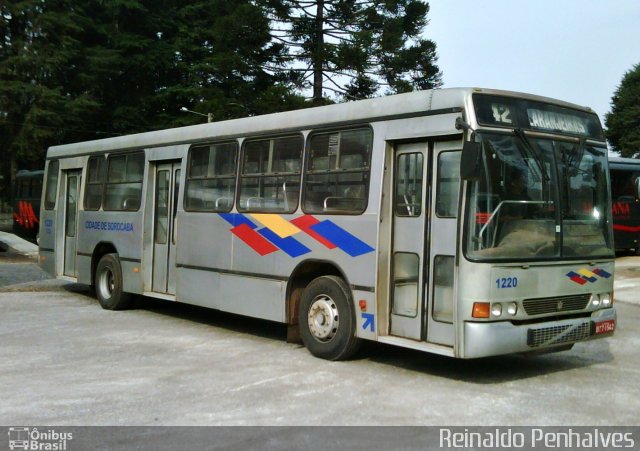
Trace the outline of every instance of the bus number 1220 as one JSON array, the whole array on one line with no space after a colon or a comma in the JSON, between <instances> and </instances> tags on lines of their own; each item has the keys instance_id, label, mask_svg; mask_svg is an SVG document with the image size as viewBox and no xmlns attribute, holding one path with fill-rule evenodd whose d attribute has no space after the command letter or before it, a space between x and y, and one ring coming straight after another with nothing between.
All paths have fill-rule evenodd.
<instances>
[{"instance_id":1,"label":"bus number 1220","mask_svg":"<svg viewBox=\"0 0 640 451\"><path fill-rule=\"evenodd\" d=\"M518 280L517 277L502 277L504 278L500 278L496 279L497 288L500 289L512 288L516 288L518 284Z\"/></svg>"}]
</instances>

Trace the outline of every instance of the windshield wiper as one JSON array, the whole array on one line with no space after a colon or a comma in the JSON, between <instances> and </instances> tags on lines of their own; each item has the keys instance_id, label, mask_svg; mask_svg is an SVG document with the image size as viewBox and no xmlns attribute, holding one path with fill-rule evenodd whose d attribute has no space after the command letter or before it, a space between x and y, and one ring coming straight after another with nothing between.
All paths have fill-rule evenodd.
<instances>
[{"instance_id":1,"label":"windshield wiper","mask_svg":"<svg viewBox=\"0 0 640 451\"><path fill-rule=\"evenodd\" d=\"M514 129L514 133L520 140L523 144L526 155L527 153L527 158L532 159L536 162L536 166L537 165L544 183L548 183L550 179L543 162L539 156L535 151L532 145L524 132L521 128L516 128L518 129Z\"/></svg>"},{"instance_id":2,"label":"windshield wiper","mask_svg":"<svg viewBox=\"0 0 640 451\"><path fill-rule=\"evenodd\" d=\"M577 170L582 160L584 155L586 139L582 138L579 141L577 146L570 152L566 163L569 170Z\"/></svg>"}]
</instances>

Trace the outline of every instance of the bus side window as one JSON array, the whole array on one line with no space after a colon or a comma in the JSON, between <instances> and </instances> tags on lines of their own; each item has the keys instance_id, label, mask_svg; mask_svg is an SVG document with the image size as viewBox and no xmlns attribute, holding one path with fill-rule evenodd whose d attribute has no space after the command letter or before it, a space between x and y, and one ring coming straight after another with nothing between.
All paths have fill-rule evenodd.
<instances>
[{"instance_id":1,"label":"bus side window","mask_svg":"<svg viewBox=\"0 0 640 451\"><path fill-rule=\"evenodd\" d=\"M303 140L301 135L249 141L245 144L241 171L238 206L238 211L293 213L297 209L299 197Z\"/></svg>"},{"instance_id":2,"label":"bus side window","mask_svg":"<svg viewBox=\"0 0 640 451\"><path fill-rule=\"evenodd\" d=\"M191 148L189 154L189 162L187 174L185 202L185 211L230 212L234 199L238 145L236 141L224 143L200 145Z\"/></svg>"},{"instance_id":3,"label":"bus side window","mask_svg":"<svg viewBox=\"0 0 640 451\"><path fill-rule=\"evenodd\" d=\"M105 157L101 156L90 157L88 162L87 179L85 190L84 205L84 210L99 210L102 204L102 198L104 187Z\"/></svg>"},{"instance_id":4,"label":"bus side window","mask_svg":"<svg viewBox=\"0 0 640 451\"><path fill-rule=\"evenodd\" d=\"M47 173L46 187L45 198L44 206L46 210L51 210L55 208L56 203L58 183L59 171L59 160L55 160L49 162Z\"/></svg>"},{"instance_id":5,"label":"bus side window","mask_svg":"<svg viewBox=\"0 0 640 451\"><path fill-rule=\"evenodd\" d=\"M130 154L109 156L108 161L107 179L105 189L104 210L111 211L136 211L140 208L142 189L142 183L144 167L144 153L138 152Z\"/></svg>"},{"instance_id":6,"label":"bus side window","mask_svg":"<svg viewBox=\"0 0 640 451\"><path fill-rule=\"evenodd\" d=\"M236 163L238 156L238 143L234 141L225 143L193 146L189 151L189 163L187 173L187 181L185 199L185 211L230 212L233 205L236 177Z\"/></svg>"},{"instance_id":7,"label":"bus side window","mask_svg":"<svg viewBox=\"0 0 640 451\"><path fill-rule=\"evenodd\" d=\"M371 151L373 134L369 128L357 129L325 133L321 132L312 134L309 141L303 197L303 210L308 213L328 213L361 214L366 208L368 199Z\"/></svg>"}]
</instances>

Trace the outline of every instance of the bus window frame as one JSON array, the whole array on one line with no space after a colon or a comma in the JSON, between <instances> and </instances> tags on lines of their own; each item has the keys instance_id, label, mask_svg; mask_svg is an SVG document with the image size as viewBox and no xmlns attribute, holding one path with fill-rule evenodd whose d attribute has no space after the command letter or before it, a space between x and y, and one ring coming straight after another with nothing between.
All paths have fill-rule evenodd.
<instances>
[{"instance_id":1,"label":"bus window frame","mask_svg":"<svg viewBox=\"0 0 640 451\"><path fill-rule=\"evenodd\" d=\"M146 161L146 156L144 151L132 151L134 152L112 153L107 156L107 161L105 173L105 180L102 201L102 207L103 211L107 211L114 212L118 211L123 212L135 212L140 211L142 204L142 198L144 190L144 177L145 169L148 165ZM124 208L116 209L106 208L108 187L111 185L119 185L132 184L134 183L139 184L139 200L136 208ZM136 155L142 155L142 172L139 180L129 180L128 178L115 182L109 182L109 175L112 159L125 156L125 177L128 177L128 169L129 157Z\"/></svg>"},{"instance_id":2,"label":"bus window frame","mask_svg":"<svg viewBox=\"0 0 640 451\"><path fill-rule=\"evenodd\" d=\"M305 158L306 141L303 133L299 130L298 132L282 134L252 137L243 141L237 168L236 193L235 204L237 211L243 213L292 214L298 210L301 204L300 196L302 191L303 169ZM286 139L288 138L299 138L301 145L299 151L299 168L298 172L268 172L261 172L245 174L244 171L246 148L248 144L264 141L269 142L271 147L271 142L280 139ZM275 210L268 208L250 208L241 206L242 182L243 178L256 178L258 177L263 178L294 177L298 177L297 183L298 191L294 208L282 210ZM273 159L270 162L271 168L276 160Z\"/></svg>"},{"instance_id":3,"label":"bus window frame","mask_svg":"<svg viewBox=\"0 0 640 451\"><path fill-rule=\"evenodd\" d=\"M304 214L323 215L335 215L358 216L362 215L368 210L371 185L371 162L373 157L375 138L374 128L369 123L341 127L314 129L307 135L304 152L304 158L302 172L302 185L300 206ZM341 143L342 133L357 131L359 130L367 130L370 134L368 158L366 162L366 170L351 170L333 169L310 171L309 166L311 163L311 144L313 137L319 135L339 133ZM340 209L309 209L307 203L307 199L310 176L326 174L353 174L355 173L364 174L366 181L364 185L365 191L364 202L361 209L344 210ZM340 149L339 147L337 160L339 161Z\"/></svg>"},{"instance_id":4,"label":"bus window frame","mask_svg":"<svg viewBox=\"0 0 640 451\"><path fill-rule=\"evenodd\" d=\"M237 194L240 157L240 146L238 138L229 140L208 142L202 143L192 144L189 148L187 155L187 164L185 178L185 184L183 196L183 211L193 213L228 213L232 210L236 200ZM208 146L224 145L226 144L235 144L234 166L234 170L233 174L213 177L191 177L193 149ZM190 180L204 180L227 179L233 179L232 192L233 198L226 208L222 209L209 209L205 208L201 209L196 209L189 206L188 197Z\"/></svg>"}]
</instances>

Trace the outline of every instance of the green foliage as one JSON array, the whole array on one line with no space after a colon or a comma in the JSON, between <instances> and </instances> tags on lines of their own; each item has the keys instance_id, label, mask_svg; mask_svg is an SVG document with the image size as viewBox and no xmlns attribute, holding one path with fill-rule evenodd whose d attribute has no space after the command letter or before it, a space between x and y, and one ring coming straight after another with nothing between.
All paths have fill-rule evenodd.
<instances>
[{"instance_id":1,"label":"green foliage","mask_svg":"<svg viewBox=\"0 0 640 451\"><path fill-rule=\"evenodd\" d=\"M606 115L605 121L607 138L612 147L624 157L640 157L640 63L635 65L632 69L625 74L621 82L612 99L612 111Z\"/></svg>"},{"instance_id":2,"label":"green foliage","mask_svg":"<svg viewBox=\"0 0 640 451\"><path fill-rule=\"evenodd\" d=\"M272 35L285 46L288 62L295 76L290 79L301 89L313 88L314 103L321 103L326 91L346 99L368 98L377 95L382 89L386 93L395 93L441 86L441 73L435 63L437 59L435 43L423 37L422 33L427 23L428 3L418 0L262 0L257 2L268 11L272 20Z\"/></svg>"},{"instance_id":3,"label":"green foliage","mask_svg":"<svg viewBox=\"0 0 640 451\"><path fill-rule=\"evenodd\" d=\"M0 173L8 183L17 168L41 169L48 146L205 122L203 117L180 112L181 106L204 114L212 112L215 120L282 111L310 106L298 92L314 85L314 105L333 102L323 96L324 90L344 99L366 98L385 93L431 88L440 85L435 43L420 36L427 23L428 4L419 0L36 0L12 0L0 2Z\"/></svg>"},{"instance_id":4,"label":"green foliage","mask_svg":"<svg viewBox=\"0 0 640 451\"><path fill-rule=\"evenodd\" d=\"M181 112L181 107L205 113L212 112L216 120L290 109L307 106L302 98L293 94L288 74L276 70L282 59L283 44L272 42L268 21L262 9L248 0L23 0L0 2L0 169L7 183L17 168L41 169L47 147L57 144L107 137L204 122L202 117Z\"/></svg>"}]
</instances>

